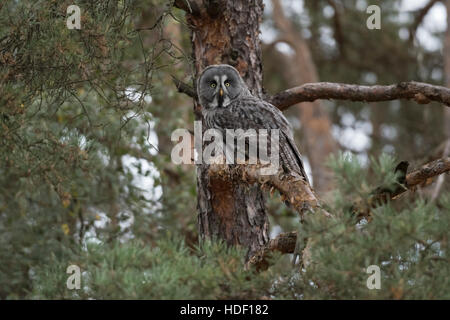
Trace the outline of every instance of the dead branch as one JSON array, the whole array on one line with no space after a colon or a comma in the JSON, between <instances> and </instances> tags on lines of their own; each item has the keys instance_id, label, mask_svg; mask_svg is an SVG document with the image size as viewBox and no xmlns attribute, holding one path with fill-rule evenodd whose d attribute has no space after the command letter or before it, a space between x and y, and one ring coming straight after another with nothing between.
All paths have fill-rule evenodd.
<instances>
[{"instance_id":1,"label":"dead branch","mask_svg":"<svg viewBox=\"0 0 450 320\"><path fill-rule=\"evenodd\" d=\"M329 99L372 102L381 101L388 101L402 99L413 100L420 104L426 104L432 101L439 102L444 104L450 107L450 89L445 87L432 85L418 82L404 82L397 84L384 86L380 85L367 86L335 83L323 82L306 84L283 91L266 100L281 109L279 110L284 110L293 105L301 102L310 101L314 101L318 99Z\"/></svg>"},{"instance_id":2,"label":"dead branch","mask_svg":"<svg viewBox=\"0 0 450 320\"><path fill-rule=\"evenodd\" d=\"M292 253L294 252L296 244L297 232L281 233L275 238L270 240L263 249L250 258L246 264L246 268L255 267L257 271L265 270L269 267L270 263L268 260L273 253L277 251L283 254Z\"/></svg>"},{"instance_id":3,"label":"dead branch","mask_svg":"<svg viewBox=\"0 0 450 320\"><path fill-rule=\"evenodd\" d=\"M185 83L173 76L172 75L172 79L178 91L178 92L183 93L189 96L189 97L193 98L197 100L197 94L194 88L188 84Z\"/></svg>"},{"instance_id":4,"label":"dead branch","mask_svg":"<svg viewBox=\"0 0 450 320\"><path fill-rule=\"evenodd\" d=\"M257 183L264 189L268 190L272 193L277 189L280 193L283 201L288 201L299 214L302 217L305 212L312 211L320 207L319 201L308 182L304 180L301 176L295 173L286 174L280 169L277 174L271 175L265 175L261 173L261 169L264 169L266 166L258 164L247 164L230 166L221 164L212 164L209 168L209 176L232 179L234 181L242 181L250 185Z\"/></svg>"},{"instance_id":5,"label":"dead branch","mask_svg":"<svg viewBox=\"0 0 450 320\"><path fill-rule=\"evenodd\" d=\"M446 172L450 171L450 157L445 157L447 158L442 158L431 162L426 164L419 168L409 173L406 177L406 188L411 189L419 185L430 183L428 180L434 177L442 174Z\"/></svg>"},{"instance_id":6,"label":"dead branch","mask_svg":"<svg viewBox=\"0 0 450 320\"><path fill-rule=\"evenodd\" d=\"M384 101L390 101L400 99L412 100L420 104L427 104L433 101L438 102L450 107L450 89L442 86L412 81L413 82L403 82L398 84L388 85L378 85L368 86L325 82L309 83L280 92L265 99L281 110L285 110L297 103L314 101L318 99L328 99L371 102ZM187 95L196 99L197 95L193 87L173 77L173 80L179 92Z\"/></svg>"},{"instance_id":7,"label":"dead branch","mask_svg":"<svg viewBox=\"0 0 450 320\"><path fill-rule=\"evenodd\" d=\"M175 0L173 4L174 6L175 7L185 11L185 12L189 13L193 15L198 15L200 11L199 6L199 4L194 0Z\"/></svg>"}]
</instances>

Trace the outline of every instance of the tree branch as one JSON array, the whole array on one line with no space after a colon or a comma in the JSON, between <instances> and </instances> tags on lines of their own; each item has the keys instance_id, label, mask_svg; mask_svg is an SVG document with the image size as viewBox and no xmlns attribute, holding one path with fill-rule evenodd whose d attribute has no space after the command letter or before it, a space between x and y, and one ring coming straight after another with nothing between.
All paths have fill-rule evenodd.
<instances>
[{"instance_id":1,"label":"tree branch","mask_svg":"<svg viewBox=\"0 0 450 320\"><path fill-rule=\"evenodd\" d=\"M257 183L264 189L269 190L272 194L275 189L280 192L283 201L288 201L300 215L302 217L305 212L314 210L321 207L319 201L309 184L303 177L293 172L286 174L280 169L276 174L270 175L261 174L261 169L267 168L267 166L258 164L249 164L235 165L231 167L224 164L212 164L209 168L209 175L220 178L225 178L240 182L242 181L249 185Z\"/></svg>"},{"instance_id":2,"label":"tree branch","mask_svg":"<svg viewBox=\"0 0 450 320\"><path fill-rule=\"evenodd\" d=\"M414 39L418 28L427 14L430 10L437 2L441 1L443 0L430 0L423 8L417 11L416 16L416 17L413 24L410 28L409 35L409 40L412 42Z\"/></svg>"},{"instance_id":3,"label":"tree branch","mask_svg":"<svg viewBox=\"0 0 450 320\"><path fill-rule=\"evenodd\" d=\"M248 268L254 267L257 271L266 270L270 265L269 260L273 253L277 251L283 254L294 253L295 249L297 237L297 232L281 233L275 238L270 240L265 246L265 247L250 258L245 266Z\"/></svg>"},{"instance_id":4,"label":"tree branch","mask_svg":"<svg viewBox=\"0 0 450 320\"><path fill-rule=\"evenodd\" d=\"M173 81L178 91L178 92L183 93L187 95L192 98L197 99L197 94L195 89L191 86L185 83L173 76L172 77Z\"/></svg>"},{"instance_id":5,"label":"tree branch","mask_svg":"<svg viewBox=\"0 0 450 320\"><path fill-rule=\"evenodd\" d=\"M417 186L423 184L428 184L428 180L434 177L450 171L450 157L445 157L447 158L442 158L428 163L417 169L409 173L406 177L406 185L407 189L412 189Z\"/></svg>"},{"instance_id":6,"label":"tree branch","mask_svg":"<svg viewBox=\"0 0 450 320\"><path fill-rule=\"evenodd\" d=\"M267 97L265 100L269 102L278 108L283 111L295 104L303 102L309 102L321 99L328 99L371 102L384 101L389 101L401 99L412 100L420 104L427 104L433 101L438 102L450 107L450 89L442 86L412 81L410 82L402 82L398 84L388 85L376 85L370 86L325 82L309 83L280 92L272 96ZM180 93L183 93L193 98L198 98L195 89L191 86L172 76L175 85Z\"/></svg>"},{"instance_id":7,"label":"tree branch","mask_svg":"<svg viewBox=\"0 0 450 320\"><path fill-rule=\"evenodd\" d=\"M404 82L394 85L379 85L367 86L335 83L323 82L317 83L309 83L283 91L267 99L267 101L278 107L280 110L284 110L293 105L301 102L310 101L314 101L318 99L329 99L372 102L381 101L388 101L402 99L413 100L420 104L426 104L435 101L450 106L450 89L440 86L417 82Z\"/></svg>"},{"instance_id":8,"label":"tree branch","mask_svg":"<svg viewBox=\"0 0 450 320\"><path fill-rule=\"evenodd\" d=\"M268 260L269 260L273 252L277 251L283 253L294 253L297 236L297 232L291 232L278 235L276 238L270 240L263 249L250 258L247 264L247 267L253 267L257 270L264 270L268 268L269 264ZM434 177L450 171L450 157L447 157L430 162L413 171L406 175L405 180L405 188L403 188L399 191L391 193L390 198L393 199L408 190L413 190L417 186L423 184L428 184L430 179ZM373 205L379 205L381 202L373 202Z\"/></svg>"},{"instance_id":9,"label":"tree branch","mask_svg":"<svg viewBox=\"0 0 450 320\"><path fill-rule=\"evenodd\" d=\"M193 15L198 15L199 13L200 12L198 3L194 0L175 0L173 4L174 6L175 7L185 11L185 12L189 13Z\"/></svg>"},{"instance_id":10,"label":"tree branch","mask_svg":"<svg viewBox=\"0 0 450 320\"><path fill-rule=\"evenodd\" d=\"M339 51L342 57L345 57L345 39L343 31L342 22L341 20L342 10L334 0L327 0L327 3L333 8L334 12L333 20L334 22L334 37L338 45Z\"/></svg>"}]
</instances>

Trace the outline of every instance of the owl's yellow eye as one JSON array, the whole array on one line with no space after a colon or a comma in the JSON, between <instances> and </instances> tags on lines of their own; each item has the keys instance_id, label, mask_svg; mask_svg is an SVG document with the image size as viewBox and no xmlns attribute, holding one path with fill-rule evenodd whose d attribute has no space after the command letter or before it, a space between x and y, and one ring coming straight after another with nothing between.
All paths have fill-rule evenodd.
<instances>
[{"instance_id":1,"label":"owl's yellow eye","mask_svg":"<svg viewBox=\"0 0 450 320\"><path fill-rule=\"evenodd\" d=\"M230 83L229 82L225 82L225 86L229 87L230 85Z\"/></svg>"},{"instance_id":2,"label":"owl's yellow eye","mask_svg":"<svg viewBox=\"0 0 450 320\"><path fill-rule=\"evenodd\" d=\"M216 86L216 82L215 84L214 82L210 84L211 89L212 88L215 88Z\"/></svg>"}]
</instances>

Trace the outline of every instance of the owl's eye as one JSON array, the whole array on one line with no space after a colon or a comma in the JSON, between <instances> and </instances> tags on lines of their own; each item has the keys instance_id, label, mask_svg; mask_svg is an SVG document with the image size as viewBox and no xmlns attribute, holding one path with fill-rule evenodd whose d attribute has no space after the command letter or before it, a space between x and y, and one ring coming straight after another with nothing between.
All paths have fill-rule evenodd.
<instances>
[{"instance_id":1,"label":"owl's eye","mask_svg":"<svg viewBox=\"0 0 450 320\"><path fill-rule=\"evenodd\" d=\"M225 86L229 87L230 86L230 82L225 82Z\"/></svg>"},{"instance_id":2,"label":"owl's eye","mask_svg":"<svg viewBox=\"0 0 450 320\"><path fill-rule=\"evenodd\" d=\"M216 87L216 83L214 82L213 81L210 85L211 88L215 88Z\"/></svg>"}]
</instances>

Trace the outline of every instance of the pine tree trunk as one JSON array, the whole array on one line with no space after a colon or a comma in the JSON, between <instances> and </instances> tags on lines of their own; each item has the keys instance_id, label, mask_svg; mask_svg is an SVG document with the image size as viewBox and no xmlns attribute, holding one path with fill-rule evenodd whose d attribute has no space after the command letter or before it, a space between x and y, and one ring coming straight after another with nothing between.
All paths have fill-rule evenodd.
<instances>
[{"instance_id":1,"label":"pine tree trunk","mask_svg":"<svg viewBox=\"0 0 450 320\"><path fill-rule=\"evenodd\" d=\"M224 63L232 65L238 70L254 95L263 95L262 78L261 50L259 39L259 28L263 10L262 0L209 0L198 6L193 14L187 14L187 20L192 32L191 38L196 76L208 65ZM267 243L268 239L268 220L264 204L264 196L257 186L239 185L231 181L208 177L208 164L197 165L198 220L200 239L211 238L224 240L230 245L240 245L248 249L247 258ZM201 120L201 107L196 100L194 109L197 120Z\"/></svg>"}]
</instances>

